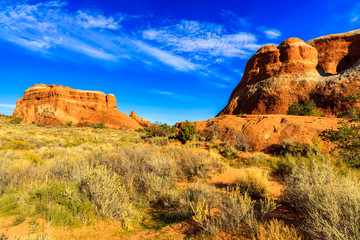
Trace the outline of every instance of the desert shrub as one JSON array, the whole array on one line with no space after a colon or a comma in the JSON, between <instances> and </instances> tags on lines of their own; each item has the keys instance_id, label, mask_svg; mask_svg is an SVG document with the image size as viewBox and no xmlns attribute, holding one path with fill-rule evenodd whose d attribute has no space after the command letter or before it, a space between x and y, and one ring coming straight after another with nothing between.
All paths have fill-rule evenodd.
<instances>
[{"instance_id":1,"label":"desert shrub","mask_svg":"<svg viewBox=\"0 0 360 240\"><path fill-rule=\"evenodd\" d=\"M267 222L260 224L256 234L256 239L261 240L301 240L302 238L300 233L295 227L286 225L283 221L280 221L276 219L274 219Z\"/></svg>"},{"instance_id":2,"label":"desert shrub","mask_svg":"<svg viewBox=\"0 0 360 240\"><path fill-rule=\"evenodd\" d=\"M239 132L235 133L236 132L232 133L226 142L227 144L232 146L236 148L237 150L247 152L249 149L249 145L247 137L243 133Z\"/></svg>"},{"instance_id":3,"label":"desert shrub","mask_svg":"<svg viewBox=\"0 0 360 240\"><path fill-rule=\"evenodd\" d=\"M192 209L194 214L193 219L203 230L213 235L215 235L222 231L237 232L241 223L250 223L249 219L254 219L254 215L253 208L254 203L249 196L245 193L243 196L238 189L234 188L221 198L221 203L217 207L213 207L209 205L206 201L202 202L198 201L195 205L191 204Z\"/></svg>"},{"instance_id":4,"label":"desert shrub","mask_svg":"<svg viewBox=\"0 0 360 240\"><path fill-rule=\"evenodd\" d=\"M191 206L195 205L199 202L206 202L211 208L215 208L221 203L222 195L218 193L215 187L210 185L202 184L194 184L183 190L174 190L169 192L167 196L163 202L163 206L166 210L165 218L171 222L177 221L181 221L189 218L193 216L193 211Z\"/></svg>"},{"instance_id":5,"label":"desert shrub","mask_svg":"<svg viewBox=\"0 0 360 240\"><path fill-rule=\"evenodd\" d=\"M261 207L260 210L263 215L264 215L271 212L275 210L279 205L272 196L266 196L262 199L260 199L260 203Z\"/></svg>"},{"instance_id":6,"label":"desert shrub","mask_svg":"<svg viewBox=\"0 0 360 240\"><path fill-rule=\"evenodd\" d=\"M153 137L152 139L151 137L150 144L161 146L167 146L168 144L168 138L166 137Z\"/></svg>"},{"instance_id":7,"label":"desert shrub","mask_svg":"<svg viewBox=\"0 0 360 240\"><path fill-rule=\"evenodd\" d=\"M80 145L84 144L90 140L83 137L74 137L72 138L66 138L64 144L63 142L62 147L67 148L76 147Z\"/></svg>"},{"instance_id":8,"label":"desert shrub","mask_svg":"<svg viewBox=\"0 0 360 240\"><path fill-rule=\"evenodd\" d=\"M259 198L268 191L268 176L267 172L261 169L257 168L244 168L239 174L236 178L234 184L238 187L240 191L244 193L247 192L250 196L255 198Z\"/></svg>"},{"instance_id":9,"label":"desert shrub","mask_svg":"<svg viewBox=\"0 0 360 240\"><path fill-rule=\"evenodd\" d=\"M270 168L273 164L274 160L268 156L263 153L259 153L261 154L257 154L246 159L246 165L248 166L252 166L263 167Z\"/></svg>"},{"instance_id":10,"label":"desert shrub","mask_svg":"<svg viewBox=\"0 0 360 240\"><path fill-rule=\"evenodd\" d=\"M69 158L65 156L65 158L54 162L50 165L49 166L49 177L55 180L55 179L67 181L73 181L77 182L81 181L81 180L85 174L86 170L92 165L89 161L80 159L71 159L73 158L67 159Z\"/></svg>"},{"instance_id":11,"label":"desert shrub","mask_svg":"<svg viewBox=\"0 0 360 240\"><path fill-rule=\"evenodd\" d=\"M103 165L115 172L123 181L125 187L130 196L131 200L137 202L141 199L142 203L147 202L151 205L156 204L164 204L168 199L169 194L173 191L177 181L182 181L186 180L191 181L196 177L204 177L213 169L222 167L220 160L216 155L204 150L195 150L190 148L170 147L162 147L124 146L98 158L96 161L98 164Z\"/></svg>"},{"instance_id":12,"label":"desert shrub","mask_svg":"<svg viewBox=\"0 0 360 240\"><path fill-rule=\"evenodd\" d=\"M65 126L71 127L73 125L72 121L70 121L66 123Z\"/></svg>"},{"instance_id":13,"label":"desert shrub","mask_svg":"<svg viewBox=\"0 0 360 240\"><path fill-rule=\"evenodd\" d=\"M228 143L217 143L209 146L211 150L212 149L216 149L221 155L230 160L234 159L238 157L239 152L236 148L232 146L227 144Z\"/></svg>"},{"instance_id":14,"label":"desert shrub","mask_svg":"<svg viewBox=\"0 0 360 240\"><path fill-rule=\"evenodd\" d=\"M307 144L299 142L294 141L290 139L289 139L282 141L281 149L281 153L285 155L286 154L306 156L316 155L320 153L321 151L320 149L314 146Z\"/></svg>"},{"instance_id":15,"label":"desert shrub","mask_svg":"<svg viewBox=\"0 0 360 240\"><path fill-rule=\"evenodd\" d=\"M20 208L20 213L31 215L41 214L45 219L57 225L77 227L92 220L94 217L94 210L90 201L87 195L81 192L75 183L68 183L60 181L50 181L34 188L30 190L25 200L28 209L26 210ZM21 197L17 202L18 208Z\"/></svg>"},{"instance_id":16,"label":"desert shrub","mask_svg":"<svg viewBox=\"0 0 360 240\"><path fill-rule=\"evenodd\" d=\"M24 153L23 155L23 158L31 161L36 164L44 164L44 160L32 153L26 152L28 153Z\"/></svg>"},{"instance_id":17,"label":"desert shrub","mask_svg":"<svg viewBox=\"0 0 360 240\"><path fill-rule=\"evenodd\" d=\"M186 143L189 140L193 139L196 134L196 129L195 125L192 125L192 123L188 121L186 121L184 125L181 126L179 131L177 137L182 143Z\"/></svg>"},{"instance_id":18,"label":"desert shrub","mask_svg":"<svg viewBox=\"0 0 360 240\"><path fill-rule=\"evenodd\" d=\"M143 139L141 137L137 136L129 136L127 135L120 138L121 143L122 142L129 143L139 143L143 142Z\"/></svg>"},{"instance_id":19,"label":"desert shrub","mask_svg":"<svg viewBox=\"0 0 360 240\"><path fill-rule=\"evenodd\" d=\"M100 123L95 123L97 124L92 123L86 126L89 127L96 129L105 129L106 127L104 123L102 122Z\"/></svg>"},{"instance_id":20,"label":"desert shrub","mask_svg":"<svg viewBox=\"0 0 360 240\"><path fill-rule=\"evenodd\" d=\"M16 117L12 119L9 121L9 123L14 124L20 124L23 120L24 119L20 117Z\"/></svg>"},{"instance_id":21,"label":"desert shrub","mask_svg":"<svg viewBox=\"0 0 360 240\"><path fill-rule=\"evenodd\" d=\"M35 146L27 141L19 140L12 140L10 141L3 141L2 140L0 149L5 150L30 150L35 148Z\"/></svg>"},{"instance_id":22,"label":"desert shrub","mask_svg":"<svg viewBox=\"0 0 360 240\"><path fill-rule=\"evenodd\" d=\"M7 188L8 188L11 181L12 175L8 170L6 166L3 162L1 162L0 169L0 197L4 192Z\"/></svg>"},{"instance_id":23,"label":"desert shrub","mask_svg":"<svg viewBox=\"0 0 360 240\"><path fill-rule=\"evenodd\" d=\"M360 211L360 194L359 183L352 180L346 176L338 176L328 162L321 162L311 158L310 164L298 164L294 166L293 171L289 178L287 179L288 183L284 191L284 201L289 204L297 211L303 214L306 218L302 229L308 234L310 239L357 239L360 235L360 221L359 217Z\"/></svg>"},{"instance_id":24,"label":"desert shrub","mask_svg":"<svg viewBox=\"0 0 360 240\"><path fill-rule=\"evenodd\" d=\"M177 163L177 176L181 179L186 179L190 180L195 177L205 177L209 172L215 168L222 168L223 164L220 158L215 154L211 152L200 150L185 148L181 148L173 148L173 153Z\"/></svg>"},{"instance_id":25,"label":"desert shrub","mask_svg":"<svg viewBox=\"0 0 360 240\"><path fill-rule=\"evenodd\" d=\"M323 117L324 115L321 113L319 111L314 101L312 100L307 100L301 103L297 102L289 106L287 113L289 115L311 116Z\"/></svg>"},{"instance_id":26,"label":"desert shrub","mask_svg":"<svg viewBox=\"0 0 360 240\"><path fill-rule=\"evenodd\" d=\"M292 172L297 160L300 157L298 156L293 156L289 154L286 154L285 156L275 159L274 160L272 165L271 166L271 173L275 175L283 177L285 176L289 176Z\"/></svg>"},{"instance_id":27,"label":"desert shrub","mask_svg":"<svg viewBox=\"0 0 360 240\"><path fill-rule=\"evenodd\" d=\"M89 171L85 174L84 178L81 183L81 188L85 189L88 193L97 213L103 217L115 218L121 220L125 223L125 226L129 226L131 220L135 211L131 203L130 204L129 196L118 175L114 173L110 173L104 166L99 166L94 169Z\"/></svg>"},{"instance_id":28,"label":"desert shrub","mask_svg":"<svg viewBox=\"0 0 360 240\"><path fill-rule=\"evenodd\" d=\"M220 194L214 186L203 184L197 183L192 185L191 185L184 189L175 187L167 188L161 194L161 201L157 203L159 204L164 211L161 215L162 219L169 223L178 222L188 219L195 215L191 206L195 206L199 202L205 202L211 208L217 208L221 203L226 195Z\"/></svg>"},{"instance_id":29,"label":"desert shrub","mask_svg":"<svg viewBox=\"0 0 360 240\"><path fill-rule=\"evenodd\" d=\"M237 149L231 146L227 145L225 145L223 149L220 153L225 157L229 159L234 159L238 157L238 153L239 153Z\"/></svg>"}]
</instances>

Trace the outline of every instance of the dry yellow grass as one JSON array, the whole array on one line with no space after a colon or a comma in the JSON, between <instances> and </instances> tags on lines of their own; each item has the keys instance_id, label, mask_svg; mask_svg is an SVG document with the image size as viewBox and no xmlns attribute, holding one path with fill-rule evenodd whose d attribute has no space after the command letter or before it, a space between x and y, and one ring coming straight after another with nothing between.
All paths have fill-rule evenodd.
<instances>
[{"instance_id":1,"label":"dry yellow grass","mask_svg":"<svg viewBox=\"0 0 360 240\"><path fill-rule=\"evenodd\" d=\"M302 238L298 230L292 226L285 225L284 221L279 221L275 219L260 225L257 232L257 240L301 240Z\"/></svg>"}]
</instances>

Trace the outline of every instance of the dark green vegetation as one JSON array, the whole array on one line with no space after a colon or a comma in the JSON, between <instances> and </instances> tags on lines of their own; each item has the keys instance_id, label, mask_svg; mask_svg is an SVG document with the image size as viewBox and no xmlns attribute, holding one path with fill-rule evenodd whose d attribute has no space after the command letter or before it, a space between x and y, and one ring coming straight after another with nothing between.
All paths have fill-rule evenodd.
<instances>
[{"instance_id":1,"label":"dark green vegetation","mask_svg":"<svg viewBox=\"0 0 360 240\"><path fill-rule=\"evenodd\" d=\"M20 124L23 120L23 118L17 117L15 118L10 119L9 123L14 124Z\"/></svg>"},{"instance_id":2,"label":"dark green vegetation","mask_svg":"<svg viewBox=\"0 0 360 240\"><path fill-rule=\"evenodd\" d=\"M290 106L287 112L288 115L310 116L324 117L322 116L325 116L321 113L319 111L314 101L312 100L307 100L303 102L302 103L298 102L295 103Z\"/></svg>"},{"instance_id":3,"label":"dark green vegetation","mask_svg":"<svg viewBox=\"0 0 360 240\"><path fill-rule=\"evenodd\" d=\"M196 134L196 128L195 126L190 123L192 122L186 121L184 125L181 126L178 135L178 139L183 143L194 138Z\"/></svg>"},{"instance_id":4,"label":"dark green vegetation","mask_svg":"<svg viewBox=\"0 0 360 240\"><path fill-rule=\"evenodd\" d=\"M360 168L360 113L358 105L360 98L360 90L350 95L342 101L347 102L351 107L350 110L344 112L339 114L343 119L338 122L339 126L337 130L327 130L322 133L321 136L324 140L327 140L335 143L336 147L333 151L337 152L346 163L350 166Z\"/></svg>"}]
</instances>

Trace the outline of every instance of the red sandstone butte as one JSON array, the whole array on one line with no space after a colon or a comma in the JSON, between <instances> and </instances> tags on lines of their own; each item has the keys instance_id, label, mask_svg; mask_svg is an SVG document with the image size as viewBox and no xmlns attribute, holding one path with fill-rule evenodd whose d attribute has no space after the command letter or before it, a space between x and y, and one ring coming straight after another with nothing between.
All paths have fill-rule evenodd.
<instances>
[{"instance_id":1,"label":"red sandstone butte","mask_svg":"<svg viewBox=\"0 0 360 240\"><path fill-rule=\"evenodd\" d=\"M230 96L227 106L218 115L247 113L248 114L286 114L289 106L293 103L313 99L323 113L332 116L341 111L347 110L349 105L340 100L346 96L360 89L360 30L355 30L350 32L325 36L321 37L305 42L297 38L291 38L285 41L278 46L268 45L261 48L248 60L243 77Z\"/></svg>"},{"instance_id":2,"label":"red sandstone butte","mask_svg":"<svg viewBox=\"0 0 360 240\"><path fill-rule=\"evenodd\" d=\"M106 127L117 129L137 129L141 127L135 120L117 109L117 101L114 95L111 94L107 95L98 91L87 91L74 89L57 85L36 84L25 91L24 96L17 101L17 105L12 117L22 117L23 121L28 123L35 122L36 124L57 125L71 122L75 125L80 126L86 126L90 124L104 123Z\"/></svg>"}]
</instances>

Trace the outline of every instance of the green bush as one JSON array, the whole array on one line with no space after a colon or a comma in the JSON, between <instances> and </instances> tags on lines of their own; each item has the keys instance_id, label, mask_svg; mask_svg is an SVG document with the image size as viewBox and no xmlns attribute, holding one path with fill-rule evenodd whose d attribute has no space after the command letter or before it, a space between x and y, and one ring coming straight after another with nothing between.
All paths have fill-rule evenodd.
<instances>
[{"instance_id":1,"label":"green bush","mask_svg":"<svg viewBox=\"0 0 360 240\"><path fill-rule=\"evenodd\" d=\"M181 126L178 134L177 137L182 143L186 143L189 140L193 139L193 138L196 134L196 129L195 125L192 125L192 123L188 121L186 121L184 125Z\"/></svg>"},{"instance_id":2,"label":"green bush","mask_svg":"<svg viewBox=\"0 0 360 240\"><path fill-rule=\"evenodd\" d=\"M309 116L314 116L321 117L325 116L321 113L320 113L314 101L312 100L307 100L302 103L297 102L289 106L287 113L289 115Z\"/></svg>"},{"instance_id":3,"label":"green bush","mask_svg":"<svg viewBox=\"0 0 360 240\"><path fill-rule=\"evenodd\" d=\"M219 143L215 144L209 145L210 149L216 149L221 155L230 160L232 160L238 157L239 157L239 152L236 148L232 146L227 144L228 143Z\"/></svg>"},{"instance_id":4,"label":"green bush","mask_svg":"<svg viewBox=\"0 0 360 240\"><path fill-rule=\"evenodd\" d=\"M65 124L65 125L69 127L71 127L73 125L72 121L70 121Z\"/></svg>"},{"instance_id":5,"label":"green bush","mask_svg":"<svg viewBox=\"0 0 360 240\"><path fill-rule=\"evenodd\" d=\"M20 117L16 117L12 119L9 121L9 123L14 124L20 124L23 120L24 119Z\"/></svg>"},{"instance_id":6,"label":"green bush","mask_svg":"<svg viewBox=\"0 0 360 240\"><path fill-rule=\"evenodd\" d=\"M295 155L308 156L320 154L321 150L314 146L307 144L299 142L294 141L291 139L287 139L283 141L281 147L281 152L283 155L288 154L295 156Z\"/></svg>"},{"instance_id":7,"label":"green bush","mask_svg":"<svg viewBox=\"0 0 360 240\"><path fill-rule=\"evenodd\" d=\"M146 137L145 135L146 138L155 137L169 137L173 136L176 132L176 130L175 126L171 126L167 124L155 123L148 127L144 128L140 128L135 131L145 133Z\"/></svg>"}]
</instances>

